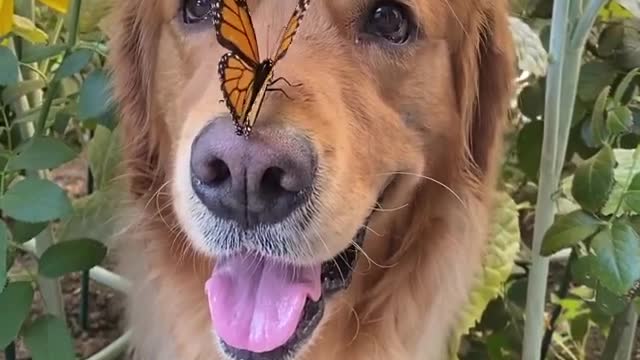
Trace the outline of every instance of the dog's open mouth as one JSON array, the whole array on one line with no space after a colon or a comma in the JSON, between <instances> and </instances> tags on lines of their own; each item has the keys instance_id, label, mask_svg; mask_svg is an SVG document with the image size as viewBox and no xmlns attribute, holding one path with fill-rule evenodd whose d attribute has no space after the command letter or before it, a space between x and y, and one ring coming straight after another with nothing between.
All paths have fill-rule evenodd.
<instances>
[{"instance_id":1,"label":"dog's open mouth","mask_svg":"<svg viewBox=\"0 0 640 360\"><path fill-rule=\"evenodd\" d=\"M205 286L215 330L225 352L233 358L247 360L263 360L285 359L296 352L311 335L322 319L326 299L333 294L349 286L353 269L356 263L357 247L362 246L366 227L362 227L355 237L352 245L333 259L314 266L299 266L289 265L258 255L245 253L229 256L218 260L211 277Z\"/></svg>"}]
</instances>

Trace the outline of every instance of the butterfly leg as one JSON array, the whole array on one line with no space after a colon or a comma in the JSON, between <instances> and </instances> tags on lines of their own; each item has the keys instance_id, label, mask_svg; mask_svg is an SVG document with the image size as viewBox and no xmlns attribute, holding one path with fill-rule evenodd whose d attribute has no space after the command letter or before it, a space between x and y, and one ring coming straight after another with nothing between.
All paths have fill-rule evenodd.
<instances>
[{"instance_id":1,"label":"butterfly leg","mask_svg":"<svg viewBox=\"0 0 640 360\"><path fill-rule=\"evenodd\" d=\"M270 92L277 92L281 93L285 96L290 100L294 100L281 88L269 88L265 91Z\"/></svg>"},{"instance_id":2,"label":"butterfly leg","mask_svg":"<svg viewBox=\"0 0 640 360\"><path fill-rule=\"evenodd\" d=\"M295 85L291 84L287 79L283 77L280 77L270 82L270 85L274 85L278 82L280 81L284 81L288 86L293 87L297 87L302 86L302 83L299 83Z\"/></svg>"}]
</instances>

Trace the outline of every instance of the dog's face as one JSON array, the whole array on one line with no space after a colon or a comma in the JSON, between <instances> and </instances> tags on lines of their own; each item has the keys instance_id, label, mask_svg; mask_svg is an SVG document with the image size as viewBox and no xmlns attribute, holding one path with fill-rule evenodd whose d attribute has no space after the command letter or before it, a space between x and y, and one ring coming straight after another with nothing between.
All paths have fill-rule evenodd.
<instances>
[{"instance_id":1,"label":"dog's face","mask_svg":"<svg viewBox=\"0 0 640 360\"><path fill-rule=\"evenodd\" d=\"M154 58L138 80L120 74L120 82L140 82L136 86L145 88L144 98L121 83L119 95L127 113L150 111L145 118L124 123L131 139L138 139L130 156L139 162L141 157L159 167L169 191L175 217L190 246L218 263L207 286L214 327L225 352L231 357L268 359L297 354L322 320L324 306L334 293L347 287L356 249L362 246L367 222L381 203L408 204L426 177L452 187L454 182L481 178L488 172L498 119L478 124L478 89L490 90L503 84L480 83L480 52L492 53L493 27L505 20L493 15L504 7L501 1L478 0L312 0L287 55L274 66L275 78L287 79L276 84L282 90L268 92L253 131L248 137L238 136L224 101L217 69L220 58L229 51L218 43L210 16L214 0L146 0L132 6L132 29L144 27L142 34L121 35L141 44L125 45L119 56L130 56L127 51ZM296 6L296 0L248 0L262 59L273 55L283 29ZM489 78L509 62L502 60L485 66ZM139 182L137 193L151 193L152 183ZM150 132L151 141L136 137L135 131ZM492 114L493 105L483 110Z\"/></svg>"}]
</instances>

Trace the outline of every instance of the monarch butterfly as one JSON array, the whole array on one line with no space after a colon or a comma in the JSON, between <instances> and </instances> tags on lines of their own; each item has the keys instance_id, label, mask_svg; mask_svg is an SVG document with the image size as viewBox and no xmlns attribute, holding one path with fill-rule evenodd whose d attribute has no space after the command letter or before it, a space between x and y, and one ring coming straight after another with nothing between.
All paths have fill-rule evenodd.
<instances>
[{"instance_id":1,"label":"monarch butterfly","mask_svg":"<svg viewBox=\"0 0 640 360\"><path fill-rule=\"evenodd\" d=\"M246 0L215 0L213 7L214 12L213 16L217 39L220 44L231 51L222 56L218 66L218 71L221 81L221 88L226 104L230 111L236 125L236 134L249 136L258 116L267 91L283 91L270 87L281 79L290 85L284 78L273 79L274 74L273 70L277 62L285 56L299 27L310 0L298 0L298 4L286 26L274 57L265 59L261 62L254 28Z\"/></svg>"}]
</instances>

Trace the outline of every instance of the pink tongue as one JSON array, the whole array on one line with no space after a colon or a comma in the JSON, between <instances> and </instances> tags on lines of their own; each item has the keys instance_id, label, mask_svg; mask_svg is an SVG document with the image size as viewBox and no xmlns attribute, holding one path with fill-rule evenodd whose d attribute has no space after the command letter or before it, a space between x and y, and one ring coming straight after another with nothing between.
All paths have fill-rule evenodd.
<instances>
[{"instance_id":1,"label":"pink tongue","mask_svg":"<svg viewBox=\"0 0 640 360\"><path fill-rule=\"evenodd\" d=\"M278 263L258 256L243 254L223 259L219 259L211 277L204 286L208 297L210 312L217 335L227 344L233 347L258 353L273 350L285 344L293 335L301 319L307 297L317 302L321 294L320 273L320 266L300 267Z\"/></svg>"}]
</instances>

